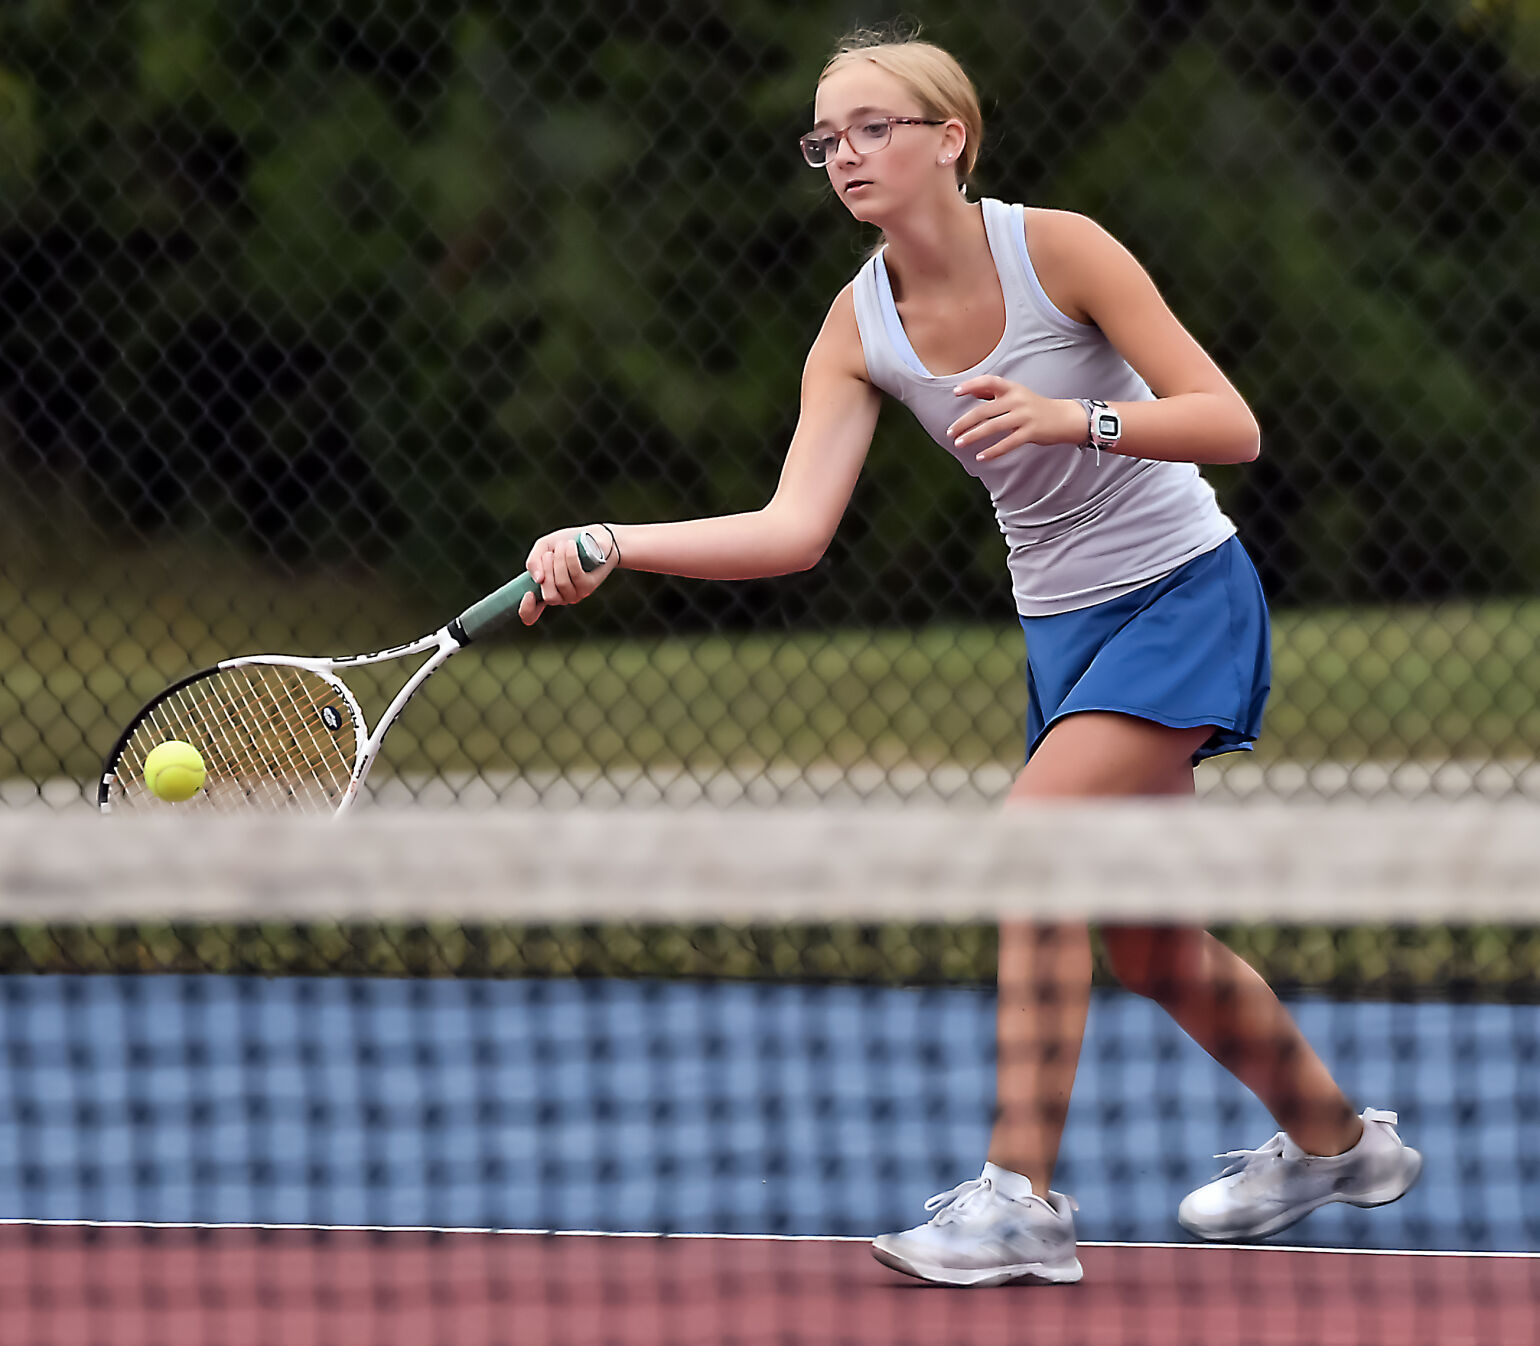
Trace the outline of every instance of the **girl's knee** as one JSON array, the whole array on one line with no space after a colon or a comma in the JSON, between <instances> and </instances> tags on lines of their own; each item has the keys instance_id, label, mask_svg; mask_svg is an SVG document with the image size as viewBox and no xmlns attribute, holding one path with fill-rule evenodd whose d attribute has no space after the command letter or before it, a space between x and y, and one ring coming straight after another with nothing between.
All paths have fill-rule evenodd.
<instances>
[{"instance_id":1,"label":"girl's knee","mask_svg":"<svg viewBox=\"0 0 1540 1346\"><path fill-rule=\"evenodd\" d=\"M1102 941L1112 973L1127 990L1158 1002L1166 1002L1180 996L1184 987L1191 986L1201 978L1205 959L1204 945L1208 937L1203 930L1171 927L1113 927L1102 930Z\"/></svg>"}]
</instances>

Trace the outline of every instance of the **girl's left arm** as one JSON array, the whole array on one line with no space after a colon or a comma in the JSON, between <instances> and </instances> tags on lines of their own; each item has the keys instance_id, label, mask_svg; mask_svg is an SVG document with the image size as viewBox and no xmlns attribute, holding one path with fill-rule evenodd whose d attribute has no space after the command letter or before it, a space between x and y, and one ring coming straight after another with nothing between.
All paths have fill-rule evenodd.
<instances>
[{"instance_id":1,"label":"girl's left arm","mask_svg":"<svg viewBox=\"0 0 1540 1346\"><path fill-rule=\"evenodd\" d=\"M1095 324L1156 395L1154 401L1110 403L1121 414L1123 429L1118 452L1131 457L1210 464L1249 462L1258 457L1260 429L1246 402L1206 352L1169 309L1150 276L1126 248L1087 217L1067 212L1037 210L1027 213L1033 265L1050 299L1071 319ZM1032 436L1036 442L1080 442L1085 438L1086 412L1077 402L1038 398L1037 417L1055 438ZM975 396L994 398L1006 390L964 388Z\"/></svg>"}]
</instances>

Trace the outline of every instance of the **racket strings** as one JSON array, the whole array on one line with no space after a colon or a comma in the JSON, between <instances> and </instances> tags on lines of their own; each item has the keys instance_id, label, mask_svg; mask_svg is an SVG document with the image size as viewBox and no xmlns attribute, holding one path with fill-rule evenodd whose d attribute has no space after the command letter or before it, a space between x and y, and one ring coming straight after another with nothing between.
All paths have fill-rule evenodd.
<instances>
[{"instance_id":1,"label":"racket strings","mask_svg":"<svg viewBox=\"0 0 1540 1346\"><path fill-rule=\"evenodd\" d=\"M130 736L117 765L114 805L157 805L143 779L144 759L155 746L172 738L191 743L203 756L208 776L202 794L180 806L219 812L237 810L332 812L351 778L357 750L353 728L336 688L325 678L309 670L278 665L252 664L217 670L174 691L150 708ZM329 728L324 714L329 707L337 718L338 729Z\"/></svg>"}]
</instances>

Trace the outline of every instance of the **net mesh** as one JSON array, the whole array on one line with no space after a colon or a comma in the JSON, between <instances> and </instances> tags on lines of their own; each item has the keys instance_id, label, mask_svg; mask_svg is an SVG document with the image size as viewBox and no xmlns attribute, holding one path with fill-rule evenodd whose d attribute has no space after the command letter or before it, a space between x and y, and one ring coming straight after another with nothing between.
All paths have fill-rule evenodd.
<instances>
[{"instance_id":1,"label":"net mesh","mask_svg":"<svg viewBox=\"0 0 1540 1346\"><path fill-rule=\"evenodd\" d=\"M1004 815L930 811L451 813L365 809L338 823L289 818L0 818L0 1316L9 1342L997 1342L1028 1320L1046 1340L1154 1346L1199 1343L1529 1342L1539 1304L1540 1104L1530 1083L1540 1051L1540 941L1532 917L1540 832L1530 807L1231 807L1211 805L1059 807ZM1313 1126L1318 1095L1279 1093L1292 1040L1247 1024L1245 979L1182 962L1181 943L1202 924L1266 978L1352 1108L1394 1110L1396 1133L1424 1156L1420 1182L1384 1210L1332 1202L1255 1249L1201 1245L1175 1221L1180 1202L1224 1167L1214 1154L1262 1146L1291 1107L1294 1129ZM870 1257L869 1240L923 1223L926 1199L976 1177L1000 1130L1053 1115L1019 1072L1079 1059L1051 1188L1075 1197L1082 1284L930 1294ZM1181 1027L1217 984L1220 1027L1203 1047ZM1087 977L1068 958L1083 917L1098 923Z\"/></svg>"},{"instance_id":2,"label":"net mesh","mask_svg":"<svg viewBox=\"0 0 1540 1346\"><path fill-rule=\"evenodd\" d=\"M174 804L182 812L227 813L238 810L324 814L334 810L350 780L357 754L357 709L342 683L316 670L254 661L211 670L173 686L143 710L106 766L101 802L113 809L162 810L172 806L152 792L146 778L146 759L159 744L180 740L198 750L206 770L205 784L195 797Z\"/></svg>"}]
</instances>

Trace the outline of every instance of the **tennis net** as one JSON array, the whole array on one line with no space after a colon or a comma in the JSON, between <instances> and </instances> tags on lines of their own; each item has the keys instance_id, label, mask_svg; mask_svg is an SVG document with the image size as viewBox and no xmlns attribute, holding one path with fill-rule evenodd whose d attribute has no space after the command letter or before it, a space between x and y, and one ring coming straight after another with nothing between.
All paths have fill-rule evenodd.
<instances>
[{"instance_id":1,"label":"tennis net","mask_svg":"<svg viewBox=\"0 0 1540 1346\"><path fill-rule=\"evenodd\" d=\"M1540 1312L1540 918L1540 815L1530 806L1444 803L1352 806L1094 805L992 814L937 810L456 812L365 810L344 821L0 817L0 1340L22 1343L809 1343L813 1342L1380 1343L1531 1342ZM1425 1161L1418 1185L1383 1210L1332 1202L1258 1247L1201 1244L1176 1221L1180 1202L1224 1166L1213 1155L1262 1146L1278 1123L1162 1009L1186 994L1168 932L1203 925L1264 974L1355 1107L1388 1108ZM995 1119L1016 1120L996 1057L1063 1058L1077 983L1058 956L1081 918L1099 923L1089 1015L1053 1187L1077 1198L1082 1282L943 1292L877 1263L868 1240L926 1221L925 1199L979 1176ZM996 1035L997 981L1028 923L1042 931L1029 986L1011 986L1029 1030ZM967 1192L939 1214L966 1225Z\"/></svg>"}]
</instances>

